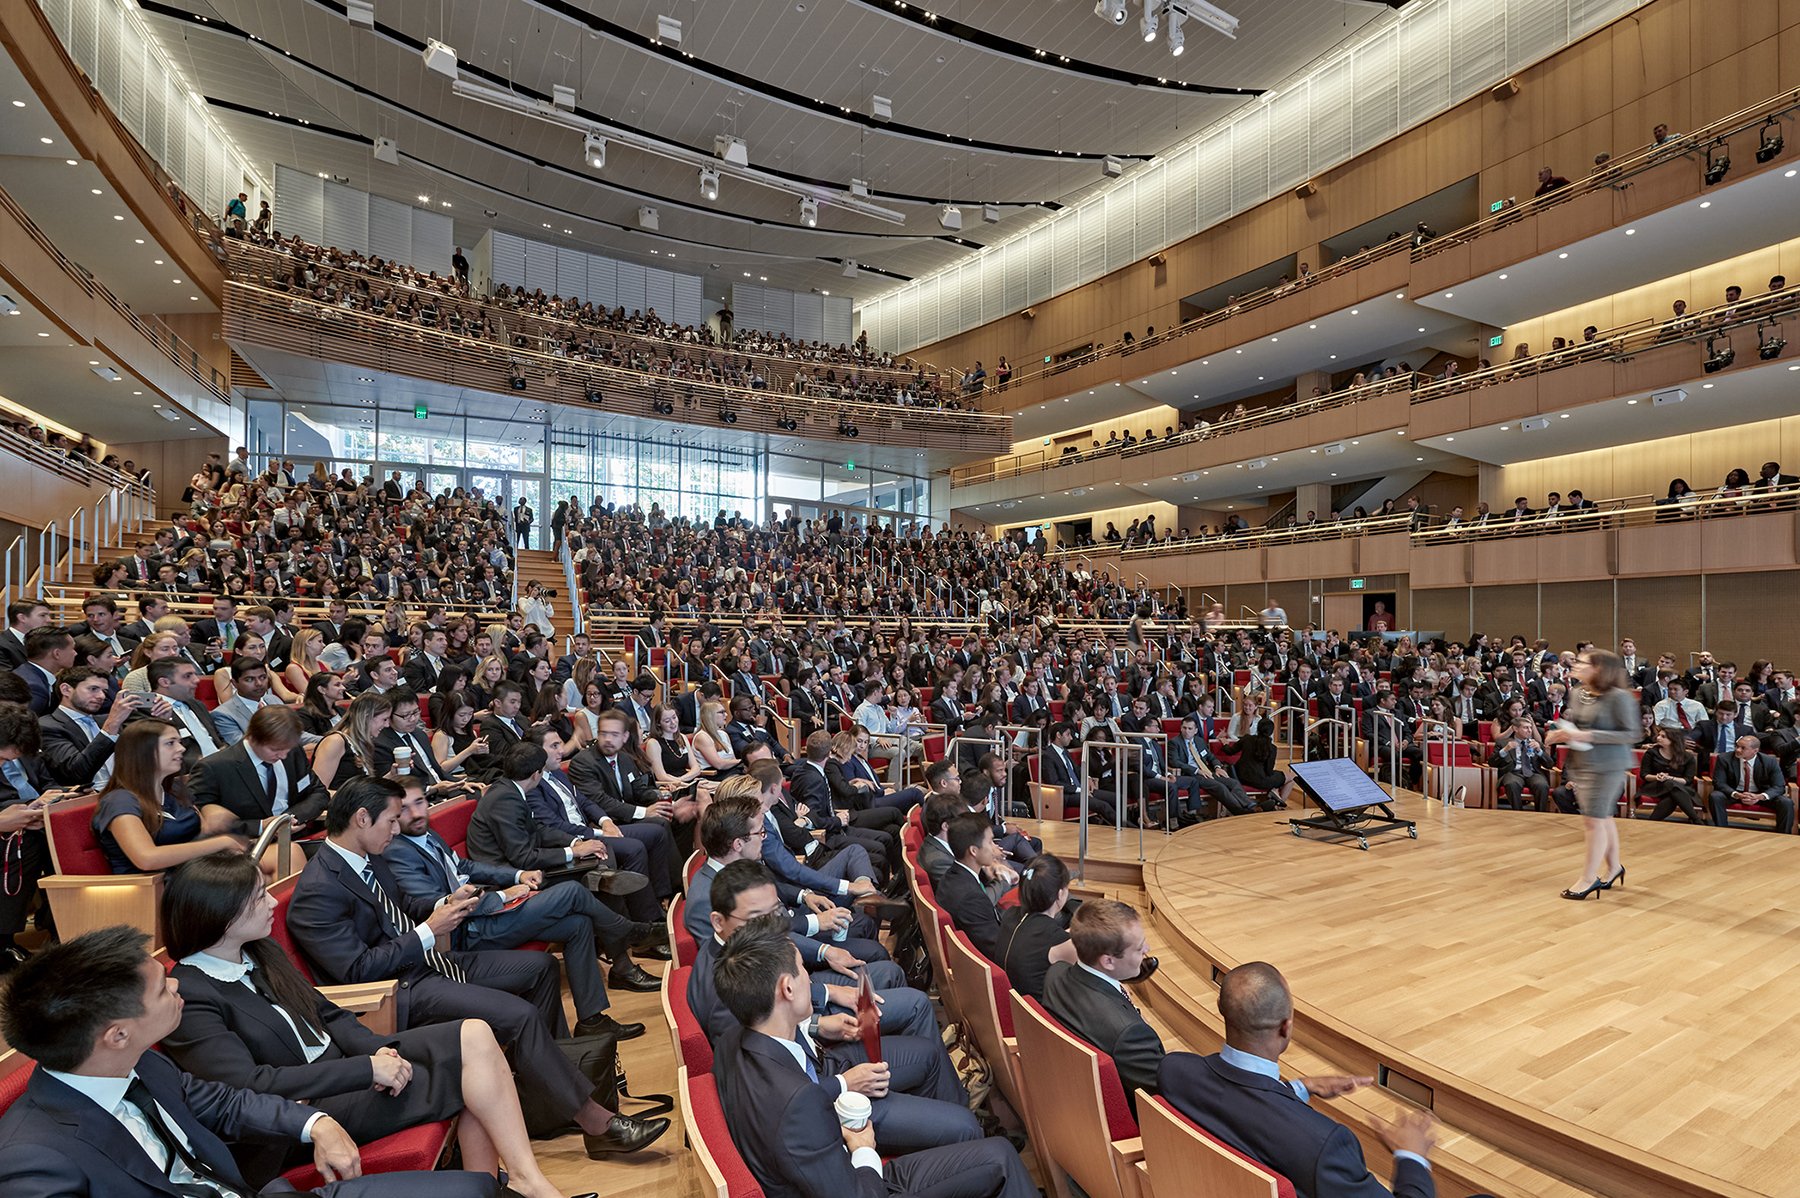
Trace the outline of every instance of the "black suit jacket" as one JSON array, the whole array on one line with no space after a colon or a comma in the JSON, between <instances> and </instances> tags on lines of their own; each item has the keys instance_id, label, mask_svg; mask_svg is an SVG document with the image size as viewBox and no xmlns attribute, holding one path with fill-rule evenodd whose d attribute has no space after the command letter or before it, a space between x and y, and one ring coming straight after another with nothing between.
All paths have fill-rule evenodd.
<instances>
[{"instance_id":1,"label":"black suit jacket","mask_svg":"<svg viewBox=\"0 0 1800 1198\"><path fill-rule=\"evenodd\" d=\"M990 961L996 961L1001 955L1001 929L998 910L993 896L973 874L960 863L952 863L935 882L935 897L957 928L966 934L977 951Z\"/></svg>"},{"instance_id":2,"label":"black suit jacket","mask_svg":"<svg viewBox=\"0 0 1800 1198\"><path fill-rule=\"evenodd\" d=\"M340 983L397 979L396 1025L406 1026L412 983L435 973L425 959L423 943L418 936L407 932L395 937L388 935L378 901L338 852L327 846L309 860L296 882L287 913L287 929L321 980ZM417 924L431 915L432 903L408 897L378 856L371 860L377 879L401 910ZM439 942L438 948L447 952L451 946Z\"/></svg>"},{"instance_id":3,"label":"black suit jacket","mask_svg":"<svg viewBox=\"0 0 1800 1198\"><path fill-rule=\"evenodd\" d=\"M1391 1192L1369 1173L1359 1143L1346 1127L1302 1101L1288 1085L1263 1075L1236 1068L1215 1055L1172 1053L1164 1059L1158 1077L1162 1097L1213 1136L1286 1177L1293 1185L1298 1198L1385 1198ZM1436 1190L1430 1169L1413 1160L1397 1159L1392 1193L1398 1198L1433 1198Z\"/></svg>"},{"instance_id":4,"label":"black suit jacket","mask_svg":"<svg viewBox=\"0 0 1800 1198\"><path fill-rule=\"evenodd\" d=\"M534 811L535 805L522 792L519 783L503 780L492 784L478 801L468 828L466 846L468 855L473 859L523 870L552 870L567 865L565 849L578 838L570 832L544 823Z\"/></svg>"},{"instance_id":5,"label":"black suit jacket","mask_svg":"<svg viewBox=\"0 0 1800 1198\"><path fill-rule=\"evenodd\" d=\"M117 1117L39 1067L33 1071L23 1094L0 1122L0 1175L8 1192L24 1195L104 1195L108 1198L167 1198L177 1192ZM280 1098L186 1075L166 1057L152 1050L140 1059L135 1070L156 1103L186 1138L195 1157L226 1182L247 1193L249 1188L225 1144L226 1139L277 1139L297 1142L313 1110Z\"/></svg>"},{"instance_id":6,"label":"black suit jacket","mask_svg":"<svg viewBox=\"0 0 1800 1198\"><path fill-rule=\"evenodd\" d=\"M134 712L127 720L127 725L151 718L174 726L180 732L184 748L183 770L191 774L197 767L205 754L184 723L172 715L166 719L155 715L146 707ZM218 730L206 708L197 701L189 701L185 706L197 717L216 745L223 746L227 742Z\"/></svg>"},{"instance_id":7,"label":"black suit jacket","mask_svg":"<svg viewBox=\"0 0 1800 1198\"><path fill-rule=\"evenodd\" d=\"M8 628L0 631L0 668L13 670L27 661L22 636L14 629Z\"/></svg>"},{"instance_id":8,"label":"black suit jacket","mask_svg":"<svg viewBox=\"0 0 1800 1198\"><path fill-rule=\"evenodd\" d=\"M661 799L652 775L640 769L623 754L617 757L618 778L594 745L589 746L567 761L565 767L568 777L580 794L596 802L605 814L621 825L636 819L636 807L649 808Z\"/></svg>"},{"instance_id":9,"label":"black suit jacket","mask_svg":"<svg viewBox=\"0 0 1800 1198\"><path fill-rule=\"evenodd\" d=\"M23 662L13 668L12 673L25 684L29 692L29 707L34 715L42 716L48 714L57 704L56 688L40 668L28 662Z\"/></svg>"},{"instance_id":10,"label":"black suit jacket","mask_svg":"<svg viewBox=\"0 0 1800 1198\"><path fill-rule=\"evenodd\" d=\"M715 1044L714 1074L731 1138L767 1198L886 1198L890 1190L879 1172L852 1166L830 1101L822 1087L809 1079L792 1054L769 1036L740 1027L728 1028Z\"/></svg>"},{"instance_id":11,"label":"black suit jacket","mask_svg":"<svg viewBox=\"0 0 1800 1198\"><path fill-rule=\"evenodd\" d=\"M42 761L49 774L59 785L72 786L91 784L100 769L112 755L116 740L103 732L90 740L85 731L61 706L39 720ZM103 719L96 717L96 722L104 723Z\"/></svg>"},{"instance_id":12,"label":"black suit jacket","mask_svg":"<svg viewBox=\"0 0 1800 1198\"><path fill-rule=\"evenodd\" d=\"M1742 775L1741 764L1734 754L1727 754L1716 759L1714 774L1714 790L1716 794L1726 795L1739 790L1759 792L1764 801L1772 801L1785 795L1785 778L1775 756L1759 752L1752 767L1748 785Z\"/></svg>"},{"instance_id":13,"label":"black suit jacket","mask_svg":"<svg viewBox=\"0 0 1800 1198\"><path fill-rule=\"evenodd\" d=\"M273 815L260 763L251 758L247 741L242 741L201 760L187 777L196 805L222 805L247 824L247 834L255 836L259 823ZM289 814L303 827L321 818L330 800L330 790L312 771L303 748L297 745L277 767L285 772Z\"/></svg>"},{"instance_id":14,"label":"black suit jacket","mask_svg":"<svg viewBox=\"0 0 1800 1198\"><path fill-rule=\"evenodd\" d=\"M1160 1038L1123 993L1078 965L1066 961L1052 963L1045 977L1044 1005L1072 1032L1112 1058L1135 1113L1135 1090L1157 1093L1157 1072L1166 1053Z\"/></svg>"}]
</instances>

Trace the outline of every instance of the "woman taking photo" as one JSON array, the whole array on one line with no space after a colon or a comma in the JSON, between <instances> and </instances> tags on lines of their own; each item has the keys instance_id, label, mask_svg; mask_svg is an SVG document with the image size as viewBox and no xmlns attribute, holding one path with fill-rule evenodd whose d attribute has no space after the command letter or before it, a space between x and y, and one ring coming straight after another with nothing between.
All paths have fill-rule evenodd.
<instances>
[{"instance_id":1,"label":"woman taking photo","mask_svg":"<svg viewBox=\"0 0 1800 1198\"><path fill-rule=\"evenodd\" d=\"M1685 737L1679 728L1657 725L1650 730L1650 743L1640 761L1638 793L1640 797L1656 799L1656 805L1649 818L1658 821L1666 820L1678 806L1692 824L1707 824L1711 821L1703 816L1698 806L1696 780L1698 764L1696 755L1688 748Z\"/></svg>"},{"instance_id":2,"label":"woman taking photo","mask_svg":"<svg viewBox=\"0 0 1800 1198\"><path fill-rule=\"evenodd\" d=\"M318 742L313 759L313 772L319 779L329 779L328 787L334 791L352 778L368 775L374 758L375 742L391 723L392 703L386 696L370 691L357 696L351 703L338 727Z\"/></svg>"},{"instance_id":3,"label":"woman taking photo","mask_svg":"<svg viewBox=\"0 0 1800 1198\"><path fill-rule=\"evenodd\" d=\"M99 799L91 826L115 874L152 873L171 868L193 858L224 850L244 851L248 842L231 835L204 835L203 814L192 802L182 771L183 745L180 730L160 720L139 720L121 729L115 746L110 790ZM227 827L235 817L226 812L216 826Z\"/></svg>"},{"instance_id":4,"label":"woman taking photo","mask_svg":"<svg viewBox=\"0 0 1800 1198\"><path fill-rule=\"evenodd\" d=\"M164 936L184 1002L180 1025L161 1042L165 1051L187 1072L204 1079L308 1104L329 1114L363 1145L411 1127L462 1115L456 1134L466 1169L494 1174L504 1161L511 1189L522 1195L561 1198L535 1162L508 1064L486 1022L469 1019L418 1027L381 1038L310 985L271 936L275 904L256 865L242 854L221 854L189 862L168 877L161 904ZM258 1187L311 1158L310 1147L239 1143L233 1150L248 1183Z\"/></svg>"},{"instance_id":5,"label":"woman taking photo","mask_svg":"<svg viewBox=\"0 0 1800 1198\"><path fill-rule=\"evenodd\" d=\"M1563 899L1581 900L1623 881L1625 875L1614 812L1623 793L1639 726L1638 702L1627 688L1622 660L1608 651L1589 649L1576 658L1573 674L1579 686L1571 698L1562 724L1547 733L1545 744L1570 746L1565 758L1565 778L1574 791L1583 821L1586 849L1583 875L1576 885L1561 892Z\"/></svg>"}]
</instances>

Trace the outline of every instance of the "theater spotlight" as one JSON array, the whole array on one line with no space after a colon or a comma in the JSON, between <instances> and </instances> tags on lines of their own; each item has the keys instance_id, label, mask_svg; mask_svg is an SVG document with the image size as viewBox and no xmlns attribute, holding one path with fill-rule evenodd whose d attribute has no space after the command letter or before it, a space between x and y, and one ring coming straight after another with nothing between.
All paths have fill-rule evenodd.
<instances>
[{"instance_id":1,"label":"theater spotlight","mask_svg":"<svg viewBox=\"0 0 1800 1198\"><path fill-rule=\"evenodd\" d=\"M1715 345L1716 337L1707 337L1707 356L1703 368L1705 373L1712 374L1730 366L1735 361L1735 350L1728 338L1721 349Z\"/></svg>"},{"instance_id":2,"label":"theater spotlight","mask_svg":"<svg viewBox=\"0 0 1800 1198\"><path fill-rule=\"evenodd\" d=\"M705 200L714 201L718 200L720 177L719 172L715 169L708 167L702 167L699 172L699 180L700 192Z\"/></svg>"},{"instance_id":3,"label":"theater spotlight","mask_svg":"<svg viewBox=\"0 0 1800 1198\"><path fill-rule=\"evenodd\" d=\"M800 221L808 227L816 227L818 222L819 207L817 201L810 197L801 197L799 203Z\"/></svg>"},{"instance_id":4,"label":"theater spotlight","mask_svg":"<svg viewBox=\"0 0 1800 1198\"><path fill-rule=\"evenodd\" d=\"M1784 147L1784 136L1780 125L1772 117L1761 129L1760 143L1755 155L1756 161L1760 164L1766 163L1781 153Z\"/></svg>"},{"instance_id":5,"label":"theater spotlight","mask_svg":"<svg viewBox=\"0 0 1800 1198\"><path fill-rule=\"evenodd\" d=\"M672 416L674 412L674 404L666 397L658 396L651 399L651 410L655 413L666 416Z\"/></svg>"},{"instance_id":6,"label":"theater spotlight","mask_svg":"<svg viewBox=\"0 0 1800 1198\"><path fill-rule=\"evenodd\" d=\"M1167 24L1167 44L1170 55L1178 57L1184 53L1185 39L1183 28L1185 13L1178 7L1171 6L1168 13Z\"/></svg>"},{"instance_id":7,"label":"theater spotlight","mask_svg":"<svg viewBox=\"0 0 1800 1198\"><path fill-rule=\"evenodd\" d=\"M1720 182L1729 172L1731 160L1722 141L1707 149L1707 165L1703 176L1706 185L1711 186Z\"/></svg>"},{"instance_id":8,"label":"theater spotlight","mask_svg":"<svg viewBox=\"0 0 1800 1198\"><path fill-rule=\"evenodd\" d=\"M859 429L845 417L840 417L837 431L840 437L855 438L859 437Z\"/></svg>"},{"instance_id":9,"label":"theater spotlight","mask_svg":"<svg viewBox=\"0 0 1800 1198\"><path fill-rule=\"evenodd\" d=\"M511 389L517 391L526 390L527 382L526 378L521 369L515 368L509 374L508 382Z\"/></svg>"},{"instance_id":10,"label":"theater spotlight","mask_svg":"<svg viewBox=\"0 0 1800 1198\"><path fill-rule=\"evenodd\" d=\"M586 401L591 404L597 406L602 406L604 397L601 390L597 388L591 388L586 391L585 396Z\"/></svg>"},{"instance_id":11,"label":"theater spotlight","mask_svg":"<svg viewBox=\"0 0 1800 1198\"><path fill-rule=\"evenodd\" d=\"M738 418L736 412L728 407L721 407L717 416L723 424L732 425L737 423Z\"/></svg>"},{"instance_id":12,"label":"theater spotlight","mask_svg":"<svg viewBox=\"0 0 1800 1198\"><path fill-rule=\"evenodd\" d=\"M584 154L587 164L594 169L603 169L606 164L607 140L597 133L589 132L584 138Z\"/></svg>"},{"instance_id":13,"label":"theater spotlight","mask_svg":"<svg viewBox=\"0 0 1800 1198\"><path fill-rule=\"evenodd\" d=\"M1777 359L1785 348L1786 342L1778 325L1759 326L1758 332L1759 342L1759 358L1765 361Z\"/></svg>"},{"instance_id":14,"label":"theater spotlight","mask_svg":"<svg viewBox=\"0 0 1800 1198\"><path fill-rule=\"evenodd\" d=\"M1144 0L1140 21L1140 32L1144 43L1151 43L1155 41L1159 30L1159 7L1158 0Z\"/></svg>"},{"instance_id":15,"label":"theater spotlight","mask_svg":"<svg viewBox=\"0 0 1800 1198\"><path fill-rule=\"evenodd\" d=\"M1126 0L1096 0L1094 11L1096 15L1116 26L1123 25L1126 19Z\"/></svg>"},{"instance_id":16,"label":"theater spotlight","mask_svg":"<svg viewBox=\"0 0 1800 1198\"><path fill-rule=\"evenodd\" d=\"M797 421L790 416L785 414L777 418L776 424L778 429L790 432L797 431L799 426Z\"/></svg>"}]
</instances>

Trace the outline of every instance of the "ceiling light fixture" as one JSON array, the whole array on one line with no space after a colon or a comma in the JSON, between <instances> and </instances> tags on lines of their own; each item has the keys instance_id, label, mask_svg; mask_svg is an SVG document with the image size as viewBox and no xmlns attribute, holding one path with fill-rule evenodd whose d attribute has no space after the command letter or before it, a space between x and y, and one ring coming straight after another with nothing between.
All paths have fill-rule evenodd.
<instances>
[{"instance_id":1,"label":"ceiling light fixture","mask_svg":"<svg viewBox=\"0 0 1800 1198\"><path fill-rule=\"evenodd\" d=\"M607 140L597 133L590 131L584 136L584 158L589 167L597 170L604 169L606 162Z\"/></svg>"},{"instance_id":2,"label":"ceiling light fixture","mask_svg":"<svg viewBox=\"0 0 1800 1198\"><path fill-rule=\"evenodd\" d=\"M800 221L809 228L817 226L819 209L817 201L809 197L801 197L799 204Z\"/></svg>"},{"instance_id":3,"label":"ceiling light fixture","mask_svg":"<svg viewBox=\"0 0 1800 1198\"><path fill-rule=\"evenodd\" d=\"M1186 16L1179 6L1171 6L1168 13L1167 44L1171 56L1178 57L1185 52L1185 39L1182 27Z\"/></svg>"},{"instance_id":4,"label":"ceiling light fixture","mask_svg":"<svg viewBox=\"0 0 1800 1198\"><path fill-rule=\"evenodd\" d=\"M1144 43L1151 43L1156 40L1159 30L1159 5L1153 0L1144 0L1140 20L1140 32Z\"/></svg>"},{"instance_id":5,"label":"ceiling light fixture","mask_svg":"<svg viewBox=\"0 0 1800 1198\"><path fill-rule=\"evenodd\" d=\"M716 169L709 167L702 167L699 172L699 186L702 197L709 201L717 201L719 194L720 175Z\"/></svg>"}]
</instances>

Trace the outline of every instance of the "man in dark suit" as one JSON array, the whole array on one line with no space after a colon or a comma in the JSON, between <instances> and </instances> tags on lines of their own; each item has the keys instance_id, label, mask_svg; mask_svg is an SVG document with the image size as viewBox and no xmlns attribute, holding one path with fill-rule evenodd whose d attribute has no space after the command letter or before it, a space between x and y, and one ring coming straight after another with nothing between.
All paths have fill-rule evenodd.
<instances>
[{"instance_id":1,"label":"man in dark suit","mask_svg":"<svg viewBox=\"0 0 1800 1198\"><path fill-rule=\"evenodd\" d=\"M1745 735L1760 735L1747 715L1739 710L1735 701L1726 700L1713 709L1713 719L1701 721L1694 726L1693 747L1702 756L1730 756L1739 738Z\"/></svg>"},{"instance_id":2,"label":"man in dark suit","mask_svg":"<svg viewBox=\"0 0 1800 1198\"><path fill-rule=\"evenodd\" d=\"M403 749L411 752L409 770L419 776L434 800L475 789L472 784L451 777L432 749L430 738L421 732L422 716L417 696L405 688L397 688L388 694L393 704L389 726L377 737L371 757L371 772L376 776L386 776L394 771L398 755Z\"/></svg>"},{"instance_id":3,"label":"man in dark suit","mask_svg":"<svg viewBox=\"0 0 1800 1198\"><path fill-rule=\"evenodd\" d=\"M1049 727L1049 742L1042 754L1042 783L1062 787L1065 805L1075 806L1081 797L1081 775L1069 752L1075 733L1074 724L1060 720ZM1115 797L1112 791L1097 789L1087 796L1090 820L1112 824L1116 820Z\"/></svg>"},{"instance_id":4,"label":"man in dark suit","mask_svg":"<svg viewBox=\"0 0 1800 1198\"><path fill-rule=\"evenodd\" d=\"M108 710L109 679L103 672L77 666L58 674L59 705L39 720L43 765L57 784L73 787L91 786L99 790L110 775L111 759L119 732L144 698L129 692L120 694Z\"/></svg>"},{"instance_id":5,"label":"man in dark suit","mask_svg":"<svg viewBox=\"0 0 1800 1198\"><path fill-rule=\"evenodd\" d=\"M768 730L757 723L759 703L755 700L740 695L733 698L730 707L731 719L725 729L731 741L733 753L742 760L749 745L758 744L765 745L784 768L792 763L792 755Z\"/></svg>"},{"instance_id":6,"label":"man in dark suit","mask_svg":"<svg viewBox=\"0 0 1800 1198\"><path fill-rule=\"evenodd\" d=\"M1112 1058L1135 1112L1135 1089L1156 1093L1157 1073L1165 1052L1162 1042L1127 995L1122 984L1142 973L1148 948L1140 918L1132 907L1115 900L1085 900L1070 921L1069 931L1079 962L1052 962L1044 981L1045 1006L1072 1032Z\"/></svg>"},{"instance_id":7,"label":"man in dark suit","mask_svg":"<svg viewBox=\"0 0 1800 1198\"><path fill-rule=\"evenodd\" d=\"M681 731L690 735L697 729L699 712L706 702L719 700L723 694L717 682L709 680L695 688L686 690L678 694L674 701Z\"/></svg>"},{"instance_id":8,"label":"man in dark suit","mask_svg":"<svg viewBox=\"0 0 1800 1198\"><path fill-rule=\"evenodd\" d=\"M191 661L177 657L151 662L148 668L148 678L152 696L167 701L169 715L157 716L150 706L138 708L129 719L128 724L144 719L160 719L175 726L181 732L184 749L183 770L191 773L202 759L218 752L226 743L211 719L210 713L194 698L199 672Z\"/></svg>"},{"instance_id":9,"label":"man in dark suit","mask_svg":"<svg viewBox=\"0 0 1800 1198\"><path fill-rule=\"evenodd\" d=\"M312 774L302 743L302 723L296 710L282 706L258 709L241 741L201 760L187 778L196 806L222 806L243 822L239 833L254 839L260 832L260 825L271 816L287 813L305 830L322 819L331 796L323 781Z\"/></svg>"},{"instance_id":10,"label":"man in dark suit","mask_svg":"<svg viewBox=\"0 0 1800 1198\"><path fill-rule=\"evenodd\" d=\"M406 897L433 903L474 894L478 902L451 938L457 947L471 950L515 948L539 940L562 944L571 998L582 1025L616 1033L618 1025L606 1015L608 986L639 993L656 991L658 982L627 956L630 942L664 938L663 928L654 923L634 923L605 906L582 882L569 879L546 885L544 871L520 869L458 856L430 826L428 802L416 776L399 779L405 791L398 833L382 856ZM604 983L597 967L597 955L602 952L615 963ZM528 759L533 748L526 746L513 752Z\"/></svg>"},{"instance_id":11,"label":"man in dark suit","mask_svg":"<svg viewBox=\"0 0 1800 1198\"><path fill-rule=\"evenodd\" d=\"M727 1030L715 1046L715 1072L721 1104L734 1145L768 1198L882 1198L927 1190L936 1198L1036 1198L1036 1190L1012 1146L998 1137L944 1145L882 1160L873 1121L857 1129L841 1125L831 1106L836 1095L862 1083L826 1077L812 1042L800 1029L811 1016L809 989L798 953L776 920L738 930L720 951L713 976L718 995L740 1025Z\"/></svg>"},{"instance_id":12,"label":"man in dark suit","mask_svg":"<svg viewBox=\"0 0 1800 1198\"><path fill-rule=\"evenodd\" d=\"M213 617L198 620L192 624L192 640L197 645L210 646L217 641L217 650L233 650L238 639L247 630L237 615L237 600L228 595L218 595L212 602ZM216 651L209 647L209 654Z\"/></svg>"},{"instance_id":13,"label":"man in dark suit","mask_svg":"<svg viewBox=\"0 0 1800 1198\"><path fill-rule=\"evenodd\" d=\"M444 657L447 647L446 633L441 629L427 629L424 633L419 651L409 656L401 671L402 678L415 693L430 695L435 689L444 666Z\"/></svg>"},{"instance_id":14,"label":"man in dark suit","mask_svg":"<svg viewBox=\"0 0 1800 1198\"><path fill-rule=\"evenodd\" d=\"M803 1033L813 1044L822 1079L842 1079L846 1088L885 1073L886 1094L876 1098L874 1116L880 1148L889 1154L981 1137L980 1125L967 1108L967 1095L946 1052L928 1000L919 992L904 987L876 990L881 1012L881 1065L872 1065L856 1028L854 1012L857 984L822 984L816 973L807 980L813 1010ZM697 956L686 987L690 1007L710 1040L715 1041L738 1025L713 985L717 956L729 938L748 924L782 933L788 923L772 877L759 861L739 861L710 880L711 897L719 904L711 913L705 936L697 941ZM904 1019L891 1007L906 1010Z\"/></svg>"},{"instance_id":15,"label":"man in dark suit","mask_svg":"<svg viewBox=\"0 0 1800 1198\"><path fill-rule=\"evenodd\" d=\"M925 869L934 887L940 885L943 877L957 862L951 851L947 834L947 825L956 816L962 814L966 807L959 792L955 795L934 793L927 798L922 809L922 822L923 838L916 858L920 866Z\"/></svg>"},{"instance_id":16,"label":"man in dark suit","mask_svg":"<svg viewBox=\"0 0 1800 1198\"><path fill-rule=\"evenodd\" d=\"M479 722L479 733L488 741L490 755L501 756L509 748L523 739L526 727L521 713L524 697L524 689L519 683L507 680L495 686L489 705L490 714Z\"/></svg>"},{"instance_id":17,"label":"man in dark suit","mask_svg":"<svg viewBox=\"0 0 1800 1198\"><path fill-rule=\"evenodd\" d=\"M680 860L675 856L672 823L685 816L691 826L693 800L674 801L662 795L652 776L623 754L628 727L618 712L609 709L597 717L596 741L565 762L566 780L560 772L556 780L570 783L574 792L601 813L597 819L588 809L589 821L597 829L604 820L611 819L621 837L639 842L644 847L646 875L654 879L658 895L672 895ZM569 796L559 793L565 807ZM536 808L544 819L542 804Z\"/></svg>"},{"instance_id":18,"label":"man in dark suit","mask_svg":"<svg viewBox=\"0 0 1800 1198\"><path fill-rule=\"evenodd\" d=\"M952 687L946 682L939 686L930 706L930 722L944 725L947 737L955 737L961 732L969 717L968 710L963 706Z\"/></svg>"},{"instance_id":19,"label":"man in dark suit","mask_svg":"<svg viewBox=\"0 0 1800 1198\"><path fill-rule=\"evenodd\" d=\"M1225 1043L1219 1055L1172 1053L1164 1059L1157 1078L1162 1097L1211 1135L1287 1178L1299 1198L1389 1198L1391 1192L1369 1173L1359 1143L1349 1129L1307 1104L1312 1097L1335 1098L1372 1082L1366 1077L1328 1076L1282 1081L1278 1061L1292 1039L1292 999L1282 975L1267 963L1255 962L1234 967L1220 982L1219 1007L1225 1023ZM1436 1192L1428 1157L1435 1140L1433 1116L1419 1109L1376 1129L1395 1157L1392 1195L1398 1198L1434 1198Z\"/></svg>"},{"instance_id":20,"label":"man in dark suit","mask_svg":"<svg viewBox=\"0 0 1800 1198\"><path fill-rule=\"evenodd\" d=\"M381 857L397 830L404 788L386 779L356 778L339 788L327 810L327 844L303 869L290 902L286 926L320 978L339 983L397 978L397 1021L402 1028L475 1017L488 1021L499 1041L510 1045L515 1072L532 1080L519 1095L528 1126L539 1135L574 1122L582 1128L587 1154L596 1158L634 1150L645 1143L646 1126L608 1112L592 1100L592 1085L557 1047L553 1037L565 1033L557 964L550 954L524 951L456 951L451 938L478 900L470 895L433 905L406 895ZM642 1035L643 1024L621 1025L621 1035Z\"/></svg>"},{"instance_id":21,"label":"man in dark suit","mask_svg":"<svg viewBox=\"0 0 1800 1198\"><path fill-rule=\"evenodd\" d=\"M1539 736L1536 723L1530 717L1522 716L1511 726L1511 734L1489 760L1499 772L1499 785L1502 792L1501 804L1514 810L1523 809L1525 793L1530 792L1532 804L1538 811L1550 811L1548 769L1549 757Z\"/></svg>"},{"instance_id":22,"label":"man in dark suit","mask_svg":"<svg viewBox=\"0 0 1800 1198\"><path fill-rule=\"evenodd\" d=\"M46 715L58 704L57 677L61 671L71 668L75 663L74 639L65 627L58 625L45 625L31 630L25 637L26 660L14 668L13 673L24 681L30 693L29 705L36 716Z\"/></svg>"},{"instance_id":23,"label":"man in dark suit","mask_svg":"<svg viewBox=\"0 0 1800 1198\"><path fill-rule=\"evenodd\" d=\"M177 984L146 951L146 934L116 926L49 947L19 969L6 994L0 1024L8 1043L39 1062L22 1095L0 1121L0 1174L9 1193L105 1195L109 1198L162 1198L174 1194L293 1194L293 1187L279 1181L252 1192L225 1142L238 1139L311 1142L317 1169L326 1177L349 1177L311 1192L336 1198L495 1198L505 1192L494 1176L472 1172L416 1172L360 1177L360 1150L347 1131L326 1113L285 1098L203 1080L185 1073L151 1047L179 1026L182 1007Z\"/></svg>"},{"instance_id":24,"label":"man in dark suit","mask_svg":"<svg viewBox=\"0 0 1800 1198\"><path fill-rule=\"evenodd\" d=\"M998 897L1016 883L1016 878L1005 865L1005 853L994 842L992 823L986 815L964 812L948 820L948 847L955 860L936 883L935 896L957 928L966 934L977 951L991 961L1002 958L1002 931L997 908Z\"/></svg>"},{"instance_id":25,"label":"man in dark suit","mask_svg":"<svg viewBox=\"0 0 1800 1198\"><path fill-rule=\"evenodd\" d=\"M42 876L50 872L50 858L44 827L44 805L64 795L56 786L39 751L41 731L39 721L22 703L0 701L0 836L9 839L17 855L15 867L9 864L8 877L18 877L18 885L0 887L0 975L25 960L25 951L14 944L14 935L23 931Z\"/></svg>"},{"instance_id":26,"label":"man in dark suit","mask_svg":"<svg viewBox=\"0 0 1800 1198\"><path fill-rule=\"evenodd\" d=\"M35 600L20 600L7 604L7 628L0 632L0 668L11 672L27 661L26 637L33 630L50 624L50 610L43 602Z\"/></svg>"},{"instance_id":27,"label":"man in dark suit","mask_svg":"<svg viewBox=\"0 0 1800 1198\"><path fill-rule=\"evenodd\" d=\"M1796 815L1795 801L1786 794L1786 781L1776 756L1760 752L1760 739L1751 731L1737 740L1734 752L1719 757L1715 766L1712 792L1709 800L1713 821L1719 827L1729 827L1727 808L1733 805L1746 805L1769 809L1775 814L1777 831L1785 835L1794 832Z\"/></svg>"}]
</instances>

